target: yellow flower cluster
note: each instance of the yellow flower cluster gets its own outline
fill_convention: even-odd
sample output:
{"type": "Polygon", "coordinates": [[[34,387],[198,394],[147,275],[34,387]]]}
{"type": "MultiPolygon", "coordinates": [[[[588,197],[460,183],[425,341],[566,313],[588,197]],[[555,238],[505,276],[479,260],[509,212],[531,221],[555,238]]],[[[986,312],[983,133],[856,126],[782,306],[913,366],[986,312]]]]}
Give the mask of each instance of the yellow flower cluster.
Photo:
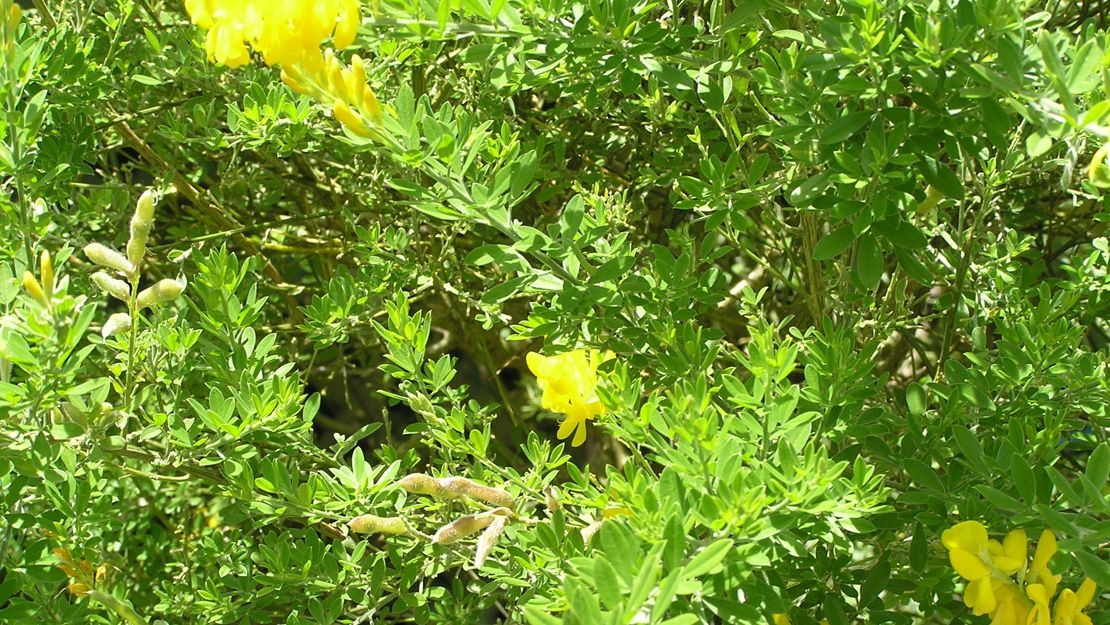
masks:
{"type": "Polygon", "coordinates": [[[358,0],[186,0],[186,9],[194,23],[207,30],[206,49],[210,61],[233,68],[249,63],[249,46],[261,53],[265,62],[272,66],[287,66],[301,63],[304,58],[318,55],[320,44],[331,37],[336,48],[343,49],[353,43],[360,23],[360,9],[358,0]]]}
{"type": "Polygon", "coordinates": [[[586,440],[586,421],[594,418],[606,410],[596,395],[598,365],[612,357],[611,353],[602,353],[597,350],[585,350],[579,349],[549,357],[533,352],[526,355],[528,367],[537,378],[542,394],[541,402],[544,409],[567,415],[558,431],[558,437],[563,440],[573,435],[572,446],[579,446],[586,440]]]}
{"type": "Polygon", "coordinates": [[[1027,561],[1028,541],[1024,530],[1013,530],[1000,542],[989,538],[986,527],[977,521],[966,521],[946,530],[942,535],[942,542],[949,552],[949,559],[956,572],[968,582],[963,600],[975,615],[990,615],[992,625],[1092,625],[1092,621],[1083,611],[1095,596],[1095,584],[1087,578],[1076,591],[1064,588],[1054,605],[1050,605],[1061,577],[1052,573],[1047,565],[1057,550],[1055,535],[1047,529],[1042,533],[1031,562],[1027,561]]]}
{"type": "Polygon", "coordinates": [[[372,125],[380,121],[380,107],[366,80],[364,61],[356,55],[349,68],[335,56],[332,49],[322,50],[320,45],[330,38],[335,49],[344,49],[354,42],[361,20],[359,0],[185,0],[188,13],[195,24],[208,30],[206,37],[206,53],[211,62],[234,68],[249,63],[251,49],[259,52],[266,64],[281,68],[283,81],[291,88],[329,106],[337,119],[355,135],[366,138],[380,137],[372,125]]]}

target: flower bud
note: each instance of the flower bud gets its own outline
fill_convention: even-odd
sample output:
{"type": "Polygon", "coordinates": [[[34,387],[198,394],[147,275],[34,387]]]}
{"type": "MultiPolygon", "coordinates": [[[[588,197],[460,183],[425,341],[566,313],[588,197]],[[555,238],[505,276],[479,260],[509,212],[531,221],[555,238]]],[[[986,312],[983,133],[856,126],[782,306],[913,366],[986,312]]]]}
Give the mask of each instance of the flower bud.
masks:
{"type": "Polygon", "coordinates": [[[146,289],[140,293],[137,299],[137,309],[141,309],[173,300],[179,296],[183,291],[185,286],[182,282],[171,279],[163,279],[153,286],[146,289]]]}
{"type": "Polygon", "coordinates": [[[371,135],[365,122],[357,115],[356,115],[345,102],[337,100],[333,106],[333,113],[337,120],[357,136],[369,138],[371,135]]]}
{"type": "Polygon", "coordinates": [[[140,196],[130,223],[130,238],[127,244],[127,259],[132,265],[138,267],[145,253],[146,245],[153,220],[155,205],[155,192],[149,189],[140,196]]]}
{"type": "Polygon", "coordinates": [[[48,297],[52,297],[55,285],[54,274],[50,253],[46,250],[43,250],[40,256],[40,283],[48,297]]]}
{"type": "Polygon", "coordinates": [[[508,514],[503,515],[497,515],[478,539],[475,553],[474,566],[477,570],[481,568],[489,553],[496,544],[500,536],[508,522],[508,514]]]}
{"type": "Polygon", "coordinates": [[[49,306],[50,302],[38,280],[30,271],[24,271],[22,285],[25,291],[33,298],[41,304],[45,306],[49,306]]]}
{"type": "Polygon", "coordinates": [[[96,272],[91,276],[94,283],[105,292],[123,301],[128,301],[131,293],[131,288],[129,284],[121,280],[112,277],[104,272],[96,272]]]}
{"type": "Polygon", "coordinates": [[[99,243],[91,243],[84,248],[84,252],[90,260],[99,265],[119,271],[130,278],[134,273],[134,266],[124,255],[117,251],[99,243]]]}
{"type": "Polygon", "coordinates": [[[404,521],[401,517],[381,517],[371,514],[367,514],[356,517],[348,522],[348,529],[353,533],[377,533],[397,535],[404,535],[409,533],[409,529],[404,521]]]}
{"type": "Polygon", "coordinates": [[[126,313],[115,313],[108,318],[102,329],[102,337],[106,339],[116,334],[130,330],[132,323],[130,315],[126,313]]]}

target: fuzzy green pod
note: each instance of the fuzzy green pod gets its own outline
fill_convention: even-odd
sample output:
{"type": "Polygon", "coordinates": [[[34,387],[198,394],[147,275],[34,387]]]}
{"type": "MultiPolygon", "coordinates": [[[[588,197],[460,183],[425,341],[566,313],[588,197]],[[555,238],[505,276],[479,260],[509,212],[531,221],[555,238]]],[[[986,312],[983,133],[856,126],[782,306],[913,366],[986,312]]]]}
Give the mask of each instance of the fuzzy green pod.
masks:
{"type": "Polygon", "coordinates": [[[367,514],[356,517],[348,522],[348,529],[353,533],[378,533],[396,535],[405,535],[409,533],[409,529],[404,521],[401,517],[382,517],[370,514],[367,514]]]}
{"type": "Polygon", "coordinates": [[[132,323],[130,315],[126,313],[115,313],[108,318],[101,331],[102,337],[106,339],[116,334],[130,330],[132,323]]]}
{"type": "Polygon", "coordinates": [[[153,221],[155,206],[155,194],[153,190],[147,190],[140,196],[130,223],[130,238],[127,244],[126,251],[128,261],[137,268],[145,255],[146,245],[153,221]]]}
{"type": "Polygon", "coordinates": [[[131,293],[131,288],[129,284],[123,281],[113,277],[104,272],[96,272],[91,277],[94,283],[103,291],[123,301],[128,301],[131,293]]]}
{"type": "Polygon", "coordinates": [[[182,282],[171,279],[163,279],[153,286],[146,289],[139,294],[137,300],[137,309],[141,309],[170,301],[178,297],[183,291],[185,286],[182,282]]]}
{"type": "Polygon", "coordinates": [[[439,528],[432,538],[432,543],[436,544],[447,545],[453,544],[490,526],[496,519],[508,517],[512,512],[507,508],[501,507],[482,513],[465,516],[439,528]]]}
{"type": "Polygon", "coordinates": [[[397,482],[397,485],[409,493],[429,495],[437,497],[441,495],[442,490],[437,479],[422,473],[415,473],[406,476],[397,482]]]}
{"type": "Polygon", "coordinates": [[[83,250],[87,257],[93,262],[101,266],[119,271],[129,278],[133,276],[135,269],[133,264],[121,253],[113,249],[99,243],[90,243],[83,250]]]}
{"type": "Polygon", "coordinates": [[[510,507],[515,503],[512,495],[502,489],[485,486],[474,482],[466,478],[458,477],[448,477],[439,480],[440,486],[445,493],[458,496],[467,496],[499,506],[510,507]]]}

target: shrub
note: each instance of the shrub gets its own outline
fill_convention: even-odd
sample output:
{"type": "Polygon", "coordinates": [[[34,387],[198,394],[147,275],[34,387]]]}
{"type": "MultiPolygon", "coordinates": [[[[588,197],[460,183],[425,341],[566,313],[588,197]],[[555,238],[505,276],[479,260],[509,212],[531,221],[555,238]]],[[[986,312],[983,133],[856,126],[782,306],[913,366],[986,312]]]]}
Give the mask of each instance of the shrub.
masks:
{"type": "Polygon", "coordinates": [[[1110,57],[1103,4],[1004,0],[787,2],[408,0],[118,0],[20,5],[0,0],[0,506],[0,623],[524,623],[531,625],[750,623],[1106,624],[1110,533],[1110,276],[1110,57]]]}

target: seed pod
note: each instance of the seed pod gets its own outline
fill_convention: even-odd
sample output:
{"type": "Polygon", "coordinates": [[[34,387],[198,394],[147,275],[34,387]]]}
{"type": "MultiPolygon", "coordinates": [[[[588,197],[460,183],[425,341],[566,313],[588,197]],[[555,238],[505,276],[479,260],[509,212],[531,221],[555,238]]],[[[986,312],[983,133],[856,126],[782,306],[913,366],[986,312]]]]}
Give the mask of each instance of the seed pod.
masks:
{"type": "Polygon", "coordinates": [[[169,279],[163,279],[153,286],[146,289],[139,294],[137,300],[137,309],[141,310],[144,308],[170,301],[176,298],[183,292],[185,285],[177,280],[169,279]]]}
{"type": "Polygon", "coordinates": [[[478,539],[475,553],[474,566],[477,570],[481,568],[489,553],[496,544],[500,536],[509,520],[507,515],[497,515],[478,539]]]}
{"type": "Polygon", "coordinates": [[[130,278],[134,273],[134,266],[124,255],[117,251],[99,243],[91,243],[84,248],[84,252],[90,260],[99,265],[119,271],[130,278]]]}
{"type": "Polygon", "coordinates": [[[478,484],[466,478],[458,477],[449,477],[438,480],[444,493],[456,494],[460,496],[464,495],[500,506],[509,507],[513,506],[514,500],[511,494],[502,489],[489,487],[478,484]]]}
{"type": "Polygon", "coordinates": [[[438,480],[422,473],[414,473],[406,476],[397,482],[397,485],[409,493],[429,495],[438,497],[441,493],[441,488],[438,480]]]}
{"type": "Polygon", "coordinates": [[[453,544],[489,526],[494,519],[490,516],[476,515],[469,515],[460,518],[453,522],[439,528],[432,538],[434,544],[448,545],[453,544]]]}
{"type": "Polygon", "coordinates": [[[49,306],[50,302],[38,280],[30,271],[24,271],[22,285],[25,291],[34,299],[44,306],[49,306]]]}
{"type": "Polygon", "coordinates": [[[128,301],[131,293],[131,288],[129,284],[121,280],[112,277],[104,272],[96,272],[91,276],[94,283],[105,292],[123,301],[128,301]]]}
{"type": "Polygon", "coordinates": [[[348,522],[348,528],[353,533],[377,533],[397,535],[405,535],[409,533],[409,529],[404,521],[401,517],[381,517],[371,514],[367,514],[356,517],[348,522]]]}
{"type": "Polygon", "coordinates": [[[108,318],[102,329],[102,337],[106,339],[116,334],[130,330],[132,323],[130,315],[126,313],[115,313],[108,318]]]}
{"type": "Polygon", "coordinates": [[[48,297],[52,297],[54,290],[55,283],[54,278],[54,272],[50,254],[47,250],[43,250],[40,256],[40,270],[39,268],[41,286],[48,297]]]}
{"type": "Polygon", "coordinates": [[[140,196],[130,223],[130,237],[126,249],[128,261],[134,266],[138,267],[144,256],[148,237],[153,221],[155,205],[155,196],[154,191],[149,189],[140,196]]]}

